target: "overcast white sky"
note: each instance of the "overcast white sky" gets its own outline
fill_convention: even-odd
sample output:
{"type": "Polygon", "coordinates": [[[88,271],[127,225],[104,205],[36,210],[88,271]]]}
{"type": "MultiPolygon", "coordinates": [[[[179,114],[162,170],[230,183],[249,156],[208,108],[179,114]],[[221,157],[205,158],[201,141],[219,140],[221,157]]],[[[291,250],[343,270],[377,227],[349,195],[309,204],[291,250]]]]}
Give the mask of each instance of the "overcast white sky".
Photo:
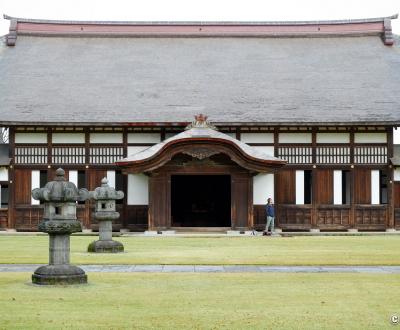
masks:
{"type": "MultiPolygon", "coordinates": [[[[203,21],[253,21],[284,20],[325,20],[389,16],[400,12],[400,0],[277,0],[129,0],[69,0],[65,1],[49,0],[0,0],[0,13],[16,17],[52,19],[81,20],[129,20],[150,21],[155,20],[160,21],[167,20],[186,21],[190,20],[203,21]]],[[[8,34],[9,21],[0,18],[0,35],[8,34]]],[[[400,35],[400,20],[398,19],[392,22],[393,32],[400,35]]],[[[400,132],[396,131],[396,143],[400,143],[400,132]]]]}

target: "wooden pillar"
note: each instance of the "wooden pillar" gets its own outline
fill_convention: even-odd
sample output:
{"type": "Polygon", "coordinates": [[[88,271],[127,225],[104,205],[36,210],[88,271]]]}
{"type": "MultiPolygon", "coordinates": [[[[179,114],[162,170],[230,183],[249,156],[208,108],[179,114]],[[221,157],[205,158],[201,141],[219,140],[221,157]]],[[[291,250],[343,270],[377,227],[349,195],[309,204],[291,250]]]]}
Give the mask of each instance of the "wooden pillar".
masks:
{"type": "Polygon", "coordinates": [[[316,129],[314,126],[312,129],[312,165],[313,163],[312,170],[312,175],[311,179],[312,181],[312,196],[311,201],[312,205],[311,212],[311,228],[317,228],[317,214],[318,210],[317,197],[316,191],[317,193],[317,180],[316,159],[316,129]]]}
{"type": "MultiPolygon", "coordinates": [[[[124,196],[123,200],[121,216],[121,225],[124,230],[128,227],[128,221],[127,216],[128,212],[127,208],[128,194],[128,176],[123,173],[122,178],[122,188],[124,192],[124,196]]],[[[126,158],[127,156],[127,149],[128,149],[127,145],[128,137],[128,133],[127,128],[123,128],[123,157],[126,158]]]]}
{"type": "MultiPolygon", "coordinates": [[[[387,191],[388,205],[387,216],[386,229],[394,229],[395,225],[394,216],[394,172],[392,165],[388,165],[388,174],[387,191]]],[[[390,158],[394,157],[393,142],[393,127],[387,127],[387,142],[388,158],[388,162],[390,162],[390,158]]]]}
{"type": "MultiPolygon", "coordinates": [[[[280,216],[279,212],[278,197],[277,199],[278,194],[277,190],[280,189],[284,189],[279,186],[278,185],[278,177],[277,173],[281,170],[278,170],[274,172],[274,194],[275,214],[275,227],[280,228],[280,216]]],[[[279,157],[279,148],[279,129],[278,127],[274,127],[274,157],[280,158],[279,157]]]]}
{"type": "Polygon", "coordinates": [[[253,195],[253,185],[254,179],[253,181],[254,176],[249,173],[248,178],[248,205],[247,203],[248,209],[248,222],[247,227],[250,229],[254,229],[254,214],[253,195]]]}
{"type": "Polygon", "coordinates": [[[354,128],[351,128],[350,133],[350,165],[351,163],[350,174],[351,181],[350,190],[350,213],[349,224],[349,228],[355,228],[355,171],[356,171],[354,167],[354,128]]]}
{"type": "Polygon", "coordinates": [[[15,130],[12,126],[9,129],[9,157],[11,160],[10,165],[8,170],[8,174],[9,186],[8,185],[9,193],[8,216],[7,229],[15,229],[15,130]]]}
{"type": "MultiPolygon", "coordinates": [[[[89,179],[90,169],[88,168],[90,160],[89,150],[90,142],[90,137],[89,128],[84,128],[85,138],[85,186],[88,190],[89,188],[89,179]]],[[[85,209],[83,213],[84,214],[83,223],[85,228],[90,228],[90,222],[91,207],[92,207],[91,203],[88,199],[85,203],[85,209]]]]}
{"type": "Polygon", "coordinates": [[[236,127],[236,131],[235,133],[236,139],[240,141],[241,139],[241,131],[239,126],[237,129],[236,127]]]}
{"type": "Polygon", "coordinates": [[[165,127],[163,127],[161,128],[160,137],[160,141],[164,141],[166,137],[166,132],[165,127]]]}
{"type": "MultiPolygon", "coordinates": [[[[48,165],[52,164],[52,129],[50,126],[47,130],[47,163],[48,165]]],[[[48,177],[48,181],[52,181],[54,178],[55,177],[50,177],[50,172],[52,171],[48,171],[48,177]]]]}

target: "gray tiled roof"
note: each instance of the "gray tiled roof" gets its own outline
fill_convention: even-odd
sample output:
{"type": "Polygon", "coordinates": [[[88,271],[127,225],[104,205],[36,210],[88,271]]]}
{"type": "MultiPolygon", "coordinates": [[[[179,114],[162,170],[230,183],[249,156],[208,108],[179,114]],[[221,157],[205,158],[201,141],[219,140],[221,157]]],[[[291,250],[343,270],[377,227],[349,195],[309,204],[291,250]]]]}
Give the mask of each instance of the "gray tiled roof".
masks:
{"type": "Polygon", "coordinates": [[[19,36],[15,47],[0,46],[0,124],[15,123],[108,123],[157,122],[162,123],[191,122],[194,114],[205,113],[213,123],[265,123],[270,124],[289,123],[364,123],[375,122],[400,125],[400,48],[385,46],[377,36],[301,38],[123,38],[91,38],[19,36]]]}

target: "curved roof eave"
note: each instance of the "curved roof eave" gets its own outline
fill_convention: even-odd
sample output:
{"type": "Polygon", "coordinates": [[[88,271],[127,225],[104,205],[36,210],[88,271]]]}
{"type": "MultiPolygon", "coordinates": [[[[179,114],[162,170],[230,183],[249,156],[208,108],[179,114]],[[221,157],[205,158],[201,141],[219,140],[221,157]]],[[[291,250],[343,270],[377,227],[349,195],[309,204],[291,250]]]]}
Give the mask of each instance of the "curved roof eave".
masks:
{"type": "Polygon", "coordinates": [[[196,127],[196,126],[185,131],[155,145],[127,157],[116,162],[116,165],[126,167],[136,167],[144,172],[147,168],[152,170],[161,166],[171,159],[172,156],[178,153],[197,148],[206,152],[215,150],[215,153],[225,153],[229,155],[231,159],[243,167],[260,172],[269,171],[273,168],[281,167],[286,164],[286,161],[269,155],[230,136],[208,127],[196,127]],[[170,155],[166,157],[161,156],[166,153],[170,155]]]}

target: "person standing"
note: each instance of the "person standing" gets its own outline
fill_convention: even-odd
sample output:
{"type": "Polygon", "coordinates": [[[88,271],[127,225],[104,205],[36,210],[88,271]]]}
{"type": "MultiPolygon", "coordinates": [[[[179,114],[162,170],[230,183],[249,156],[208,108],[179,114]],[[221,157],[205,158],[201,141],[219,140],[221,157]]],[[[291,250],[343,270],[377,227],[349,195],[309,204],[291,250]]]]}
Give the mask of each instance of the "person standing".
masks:
{"type": "Polygon", "coordinates": [[[272,199],[273,198],[268,198],[266,206],[266,212],[267,220],[266,224],[265,233],[267,235],[272,235],[273,231],[274,233],[274,228],[275,212],[274,205],[272,199]],[[270,234],[268,231],[270,228],[270,234]]]}

